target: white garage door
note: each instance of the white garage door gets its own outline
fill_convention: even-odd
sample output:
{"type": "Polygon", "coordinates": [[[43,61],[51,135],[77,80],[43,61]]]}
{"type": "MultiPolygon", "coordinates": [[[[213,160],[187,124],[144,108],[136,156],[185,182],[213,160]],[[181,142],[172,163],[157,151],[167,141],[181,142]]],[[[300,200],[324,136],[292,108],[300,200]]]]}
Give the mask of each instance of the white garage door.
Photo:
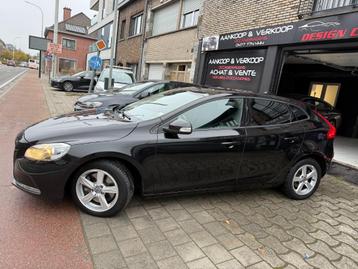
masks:
{"type": "Polygon", "coordinates": [[[148,79],[151,80],[163,80],[164,68],[162,64],[150,64],[149,66],[149,70],[148,79]]]}

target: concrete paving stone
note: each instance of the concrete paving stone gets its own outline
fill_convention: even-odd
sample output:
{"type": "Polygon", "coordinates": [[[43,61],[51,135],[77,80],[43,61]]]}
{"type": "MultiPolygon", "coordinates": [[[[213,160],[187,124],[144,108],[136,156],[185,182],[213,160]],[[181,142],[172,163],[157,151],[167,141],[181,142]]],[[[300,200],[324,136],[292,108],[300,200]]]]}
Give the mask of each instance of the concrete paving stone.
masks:
{"type": "Polygon", "coordinates": [[[192,219],[192,216],[184,209],[175,209],[177,210],[173,210],[169,211],[169,213],[175,220],[179,222],[179,221],[183,221],[192,219]]]}
{"type": "Polygon", "coordinates": [[[119,226],[112,228],[112,232],[117,242],[119,242],[133,238],[137,238],[138,236],[138,234],[132,225],[127,225],[129,226],[119,226]]]}
{"type": "Polygon", "coordinates": [[[321,254],[327,258],[331,261],[340,259],[341,257],[341,255],[332,250],[329,245],[328,245],[324,242],[320,240],[317,240],[317,241],[311,244],[308,244],[307,246],[314,251],[321,254]]]}
{"type": "Polygon", "coordinates": [[[288,234],[292,235],[292,236],[302,240],[303,242],[307,244],[309,243],[313,243],[316,239],[310,235],[302,229],[298,227],[296,227],[292,229],[287,231],[288,234]]]}
{"type": "Polygon", "coordinates": [[[267,247],[271,248],[278,254],[283,254],[288,252],[289,250],[276,238],[270,235],[271,236],[265,237],[267,238],[258,239],[258,241],[267,247]]]}
{"type": "Polygon", "coordinates": [[[280,255],[280,259],[281,258],[288,263],[293,265],[297,268],[302,269],[314,268],[308,264],[301,256],[293,252],[291,252],[286,254],[280,255]]]}
{"type": "Polygon", "coordinates": [[[221,222],[215,221],[214,222],[203,224],[204,229],[205,229],[214,236],[216,236],[227,233],[228,231],[223,225],[221,222]]]}
{"type": "MultiPolygon", "coordinates": [[[[317,229],[323,230],[329,234],[331,235],[335,235],[339,234],[339,230],[335,227],[333,227],[327,223],[323,221],[318,221],[320,222],[314,223],[311,225],[317,229]]],[[[315,231],[310,231],[313,232],[315,231]]]]}
{"type": "Polygon", "coordinates": [[[212,209],[216,207],[211,203],[211,199],[210,198],[202,197],[198,202],[201,207],[206,210],[212,209]]]}
{"type": "Polygon", "coordinates": [[[283,242],[283,246],[284,245],[288,248],[297,252],[302,256],[312,256],[316,253],[309,248],[300,240],[296,238],[293,238],[293,240],[287,242],[283,242]]]}
{"type": "Polygon", "coordinates": [[[161,241],[166,239],[166,238],[162,232],[156,227],[149,227],[151,228],[141,229],[143,230],[138,230],[138,233],[142,240],[143,240],[144,244],[147,244],[156,242],[161,241]]]}
{"type": "Polygon", "coordinates": [[[111,218],[107,218],[107,222],[110,228],[119,227],[127,226],[131,224],[131,223],[128,217],[125,213],[121,213],[111,218]]]}
{"type": "Polygon", "coordinates": [[[265,206],[261,206],[263,205],[260,206],[256,208],[255,207],[255,211],[261,215],[266,217],[267,218],[272,218],[277,214],[275,213],[270,209],[265,206]]]}
{"type": "Polygon", "coordinates": [[[135,238],[124,241],[121,241],[119,245],[119,249],[120,249],[124,257],[134,256],[139,254],[144,253],[147,251],[145,246],[140,238],[135,238]]]}
{"type": "Polygon", "coordinates": [[[345,209],[341,209],[337,210],[337,214],[338,212],[339,214],[347,217],[354,221],[358,221],[358,214],[353,214],[349,211],[345,209]]]}
{"type": "Polygon", "coordinates": [[[334,211],[338,210],[340,208],[336,206],[330,202],[325,200],[322,200],[317,203],[321,205],[321,206],[325,208],[326,207],[334,211]]]}
{"type": "Polygon", "coordinates": [[[192,261],[188,263],[187,264],[190,269],[216,269],[215,265],[207,258],[203,258],[198,260],[192,261]]]}
{"type": "Polygon", "coordinates": [[[80,213],[81,220],[84,226],[86,225],[90,225],[100,223],[105,223],[106,221],[106,219],[104,218],[97,217],[81,212],[80,213]]]}
{"type": "Polygon", "coordinates": [[[190,237],[181,229],[177,229],[175,230],[169,231],[164,233],[167,238],[174,246],[189,242],[191,241],[190,237]]]}
{"type": "Polygon", "coordinates": [[[347,225],[356,230],[358,230],[358,223],[357,221],[353,221],[353,220],[345,216],[342,216],[342,215],[338,217],[337,216],[336,220],[347,225]]]}
{"type": "Polygon", "coordinates": [[[152,209],[160,208],[163,206],[160,203],[160,201],[156,199],[148,199],[143,202],[143,207],[148,211],[152,209]]]}
{"type": "Polygon", "coordinates": [[[155,261],[156,260],[160,260],[171,257],[176,255],[176,252],[168,241],[164,240],[165,241],[161,241],[149,244],[147,246],[148,249],[155,261]]]}
{"type": "Polygon", "coordinates": [[[206,231],[204,229],[203,231],[192,233],[191,232],[190,236],[195,243],[201,248],[217,243],[217,240],[206,231]]]}
{"type": "Polygon", "coordinates": [[[117,245],[112,235],[107,235],[105,236],[99,237],[91,239],[88,240],[89,247],[91,252],[93,255],[102,253],[118,249],[117,245]]]}
{"type": "Polygon", "coordinates": [[[223,202],[218,202],[220,203],[215,203],[214,206],[219,209],[224,213],[226,214],[230,213],[235,212],[235,211],[229,203],[223,202]]]}
{"type": "Polygon", "coordinates": [[[158,261],[157,264],[158,265],[160,269],[186,269],[188,268],[186,265],[179,256],[172,256],[174,257],[167,258],[163,260],[158,261]]]}
{"type": "Polygon", "coordinates": [[[239,212],[232,212],[234,213],[227,214],[227,217],[234,220],[240,225],[247,225],[252,223],[252,221],[248,219],[248,217],[243,214],[239,212]]]}
{"type": "Polygon", "coordinates": [[[318,231],[314,233],[310,233],[310,235],[317,239],[318,239],[326,243],[330,246],[335,246],[339,244],[339,241],[336,240],[331,236],[327,233],[325,231],[319,230],[318,231]]]}
{"type": "Polygon", "coordinates": [[[179,223],[179,224],[184,231],[189,234],[192,233],[204,230],[202,226],[196,220],[192,219],[191,220],[187,220],[180,222],[179,223]]]}
{"type": "Polygon", "coordinates": [[[206,256],[204,254],[197,245],[192,242],[188,242],[181,245],[175,246],[175,248],[178,253],[184,261],[184,262],[188,262],[194,260],[204,257],[206,256]]]}
{"type": "Polygon", "coordinates": [[[356,206],[351,206],[346,203],[338,203],[340,204],[336,204],[336,206],[342,209],[348,210],[349,211],[354,214],[357,214],[358,212],[358,210],[356,206]]]}
{"type": "Polygon", "coordinates": [[[352,247],[344,243],[342,243],[342,244],[332,249],[336,252],[339,253],[344,256],[348,257],[355,261],[357,264],[358,262],[358,252],[357,247],[358,245],[356,243],[355,247],[352,248],[352,247]]]}
{"type": "Polygon", "coordinates": [[[320,221],[314,223],[310,223],[305,220],[306,219],[300,218],[295,219],[297,220],[291,220],[290,223],[295,227],[299,227],[306,231],[307,233],[311,233],[317,231],[315,230],[319,229],[319,224],[321,222],[323,221],[320,221]],[[313,225],[317,225],[318,226],[313,226],[313,225]]]}
{"type": "Polygon", "coordinates": [[[84,231],[86,235],[87,238],[89,239],[97,237],[106,235],[110,235],[111,232],[109,227],[107,223],[95,223],[97,224],[86,225],[82,226],[84,227],[84,231]]]}
{"type": "Polygon", "coordinates": [[[227,250],[231,250],[240,247],[244,245],[242,241],[241,241],[234,235],[230,233],[226,233],[224,234],[219,235],[216,237],[222,246],[223,245],[227,250]]]}
{"type": "Polygon", "coordinates": [[[357,240],[356,240],[352,237],[350,235],[343,233],[341,233],[338,235],[333,236],[333,238],[339,241],[347,244],[354,248],[357,244],[357,240]]]}
{"type": "Polygon", "coordinates": [[[303,219],[307,222],[311,224],[314,223],[318,222],[319,220],[319,219],[309,213],[306,212],[301,210],[299,214],[300,215],[299,218],[303,219]]]}
{"type": "MultiPolygon", "coordinates": [[[[296,212],[289,211],[287,208],[283,207],[282,207],[278,210],[274,211],[276,214],[281,216],[288,220],[293,220],[297,218],[298,216],[296,212]]],[[[264,219],[266,218],[264,217],[263,217],[264,219]]]]}
{"type": "Polygon", "coordinates": [[[276,225],[274,225],[270,227],[265,229],[265,232],[274,236],[279,240],[282,242],[288,241],[293,239],[293,236],[287,233],[287,231],[276,225]]]}
{"type": "Polygon", "coordinates": [[[227,261],[233,259],[233,257],[224,247],[219,244],[216,244],[202,248],[203,251],[210,260],[215,264],[221,263],[225,261],[227,261]]]}
{"type": "Polygon", "coordinates": [[[338,261],[333,262],[333,263],[336,268],[343,269],[349,269],[358,268],[358,263],[356,263],[352,260],[348,258],[343,256],[342,259],[341,259],[338,261]]]}
{"type": "Polygon", "coordinates": [[[240,247],[230,251],[230,252],[240,263],[246,267],[248,266],[256,263],[262,261],[262,259],[253,251],[249,248],[247,246],[243,246],[241,247],[240,247]]]}
{"type": "Polygon", "coordinates": [[[246,225],[242,226],[242,227],[245,231],[254,235],[256,239],[257,238],[264,238],[268,236],[268,234],[264,231],[265,229],[260,226],[259,225],[255,223],[253,223],[246,225]]]}
{"type": "MultiPolygon", "coordinates": [[[[276,215],[275,217],[268,219],[271,223],[278,225],[284,229],[289,229],[293,228],[293,225],[283,217],[279,215],[276,215]]],[[[295,219],[294,221],[296,221],[295,219]]]]}
{"type": "Polygon", "coordinates": [[[125,210],[125,211],[127,215],[130,219],[146,216],[147,216],[148,213],[147,212],[142,206],[133,206],[131,207],[127,207],[125,210]]]}
{"type": "Polygon", "coordinates": [[[281,259],[278,256],[274,251],[275,250],[263,246],[254,251],[259,256],[265,261],[270,264],[273,268],[282,268],[285,264],[285,262],[281,259]]]}
{"type": "Polygon", "coordinates": [[[331,269],[335,268],[329,261],[327,258],[319,254],[316,254],[316,255],[312,257],[307,259],[307,262],[316,268],[320,268],[331,269]]]}
{"type": "Polygon", "coordinates": [[[330,216],[324,212],[322,212],[315,216],[319,219],[326,222],[331,225],[334,226],[339,224],[339,222],[334,218],[330,216]]]}
{"type": "Polygon", "coordinates": [[[253,213],[251,208],[247,205],[242,204],[238,207],[237,207],[235,211],[238,211],[244,215],[248,217],[249,216],[253,214],[251,213],[253,213]]]}
{"type": "Polygon", "coordinates": [[[176,201],[176,200],[171,197],[170,198],[164,197],[165,198],[161,198],[160,202],[163,207],[169,212],[173,210],[179,210],[184,208],[176,201]]]}
{"type": "Polygon", "coordinates": [[[268,218],[262,215],[257,213],[257,214],[250,216],[248,216],[248,218],[250,221],[249,225],[250,224],[253,222],[262,227],[263,228],[267,228],[272,226],[273,225],[272,222],[269,221],[268,218]]]}
{"type": "Polygon", "coordinates": [[[244,233],[244,234],[237,235],[237,236],[244,244],[253,249],[256,249],[262,246],[262,244],[256,240],[256,239],[252,234],[248,233],[244,233]]]}
{"type": "Polygon", "coordinates": [[[185,198],[178,201],[182,206],[185,209],[190,213],[193,213],[198,212],[203,210],[203,209],[197,202],[196,204],[196,199],[192,198],[185,198]]]}
{"type": "Polygon", "coordinates": [[[220,221],[224,221],[228,219],[228,216],[222,212],[219,208],[213,208],[215,209],[207,210],[207,212],[213,217],[214,217],[215,220],[220,221]]]}
{"type": "Polygon", "coordinates": [[[339,231],[343,233],[348,234],[357,240],[358,240],[358,229],[354,229],[351,227],[345,224],[341,224],[334,227],[339,231]]]}
{"type": "Polygon", "coordinates": [[[198,211],[200,212],[196,212],[192,214],[195,219],[201,224],[204,224],[209,223],[215,221],[215,219],[206,211],[198,211]]]}
{"type": "Polygon", "coordinates": [[[237,235],[245,233],[245,229],[244,231],[241,226],[234,220],[227,220],[223,222],[224,227],[232,233],[232,234],[237,235]]]}
{"type": "Polygon", "coordinates": [[[139,217],[131,219],[131,221],[135,229],[139,230],[148,228],[153,227],[156,225],[154,221],[148,216],[141,216],[143,217],[139,217]]]}
{"type": "Polygon", "coordinates": [[[135,256],[125,257],[125,260],[127,264],[129,269],[154,269],[158,268],[157,264],[154,261],[148,252],[146,252],[135,256]]]}
{"type": "Polygon", "coordinates": [[[171,217],[167,218],[166,218],[158,220],[155,221],[159,228],[162,232],[165,232],[179,228],[180,228],[179,224],[171,217]]]}
{"type": "Polygon", "coordinates": [[[257,263],[246,268],[249,269],[271,269],[272,267],[268,264],[266,262],[262,261],[262,262],[257,263]]]}
{"type": "Polygon", "coordinates": [[[232,259],[234,260],[227,261],[220,264],[218,264],[216,265],[218,269],[244,269],[244,268],[236,259],[232,259]]]}
{"type": "Polygon", "coordinates": [[[93,256],[94,265],[95,269],[117,269],[126,267],[126,264],[119,250],[113,250],[115,251],[105,252],[107,253],[98,254],[93,256]]]}
{"type": "Polygon", "coordinates": [[[167,211],[163,208],[162,207],[160,208],[156,208],[148,210],[148,212],[152,219],[155,220],[163,219],[169,217],[170,217],[170,216],[167,211]]]}

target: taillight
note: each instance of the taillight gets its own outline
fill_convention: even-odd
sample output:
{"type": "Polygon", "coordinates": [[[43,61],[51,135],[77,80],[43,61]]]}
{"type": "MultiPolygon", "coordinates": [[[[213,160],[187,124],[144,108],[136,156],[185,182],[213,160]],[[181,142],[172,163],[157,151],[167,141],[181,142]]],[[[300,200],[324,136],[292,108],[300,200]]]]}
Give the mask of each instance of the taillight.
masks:
{"type": "Polygon", "coordinates": [[[327,133],[327,140],[333,140],[335,138],[336,134],[336,129],[324,116],[319,113],[320,112],[315,111],[315,112],[329,127],[329,129],[327,133]]]}

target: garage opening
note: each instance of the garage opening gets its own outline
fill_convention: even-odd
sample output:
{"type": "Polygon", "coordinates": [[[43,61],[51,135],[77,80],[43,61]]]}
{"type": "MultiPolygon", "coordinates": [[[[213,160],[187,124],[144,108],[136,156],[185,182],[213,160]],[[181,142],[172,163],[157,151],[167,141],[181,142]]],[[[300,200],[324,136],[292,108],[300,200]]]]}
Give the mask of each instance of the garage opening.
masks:
{"type": "Polygon", "coordinates": [[[337,136],[335,148],[336,154],[336,159],[340,159],[344,163],[351,164],[358,168],[358,62],[358,51],[350,51],[346,50],[342,51],[304,50],[297,50],[286,53],[277,94],[284,96],[288,96],[308,102],[330,115],[330,121],[337,125],[337,136]]]}

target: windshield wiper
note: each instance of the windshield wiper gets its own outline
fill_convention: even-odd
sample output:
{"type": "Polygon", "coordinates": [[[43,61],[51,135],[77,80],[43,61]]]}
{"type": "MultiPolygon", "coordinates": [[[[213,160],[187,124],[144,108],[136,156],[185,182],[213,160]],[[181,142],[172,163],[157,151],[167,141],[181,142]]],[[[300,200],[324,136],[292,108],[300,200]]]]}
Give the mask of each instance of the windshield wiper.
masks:
{"type": "Polygon", "coordinates": [[[131,121],[131,117],[122,110],[121,112],[120,110],[120,113],[122,117],[122,118],[126,118],[130,121],[131,121]]]}

